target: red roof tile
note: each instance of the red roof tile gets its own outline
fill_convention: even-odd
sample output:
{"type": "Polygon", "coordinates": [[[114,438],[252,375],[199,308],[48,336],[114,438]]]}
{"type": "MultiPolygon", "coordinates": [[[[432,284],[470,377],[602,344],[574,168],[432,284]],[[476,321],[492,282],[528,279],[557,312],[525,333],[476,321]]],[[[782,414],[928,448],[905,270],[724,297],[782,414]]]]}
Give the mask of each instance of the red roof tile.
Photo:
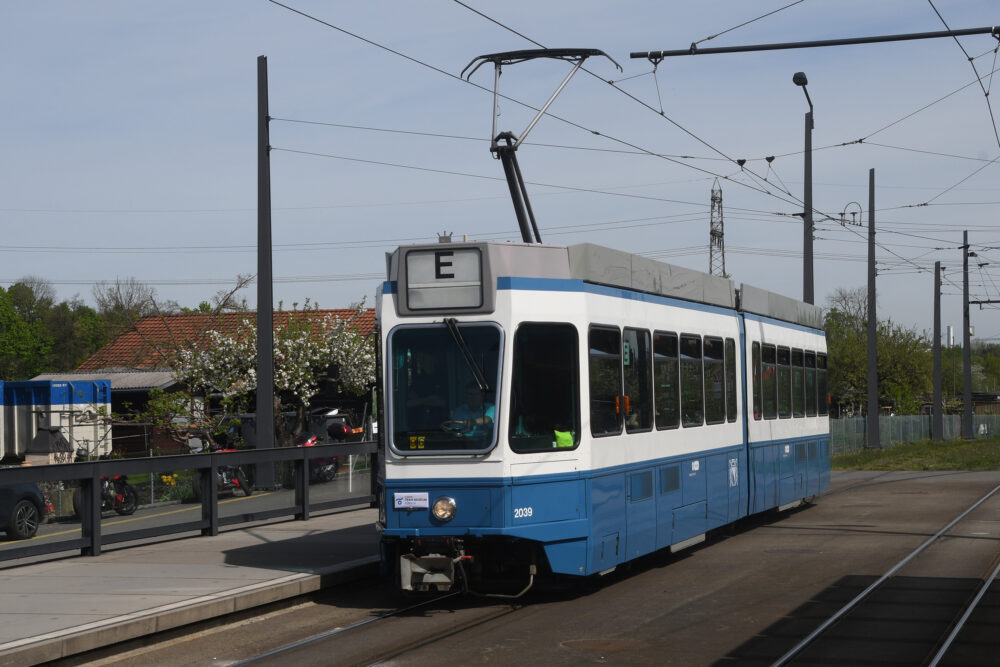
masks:
{"type": "MultiPolygon", "coordinates": [[[[231,332],[236,330],[242,320],[249,319],[256,322],[256,312],[214,314],[208,313],[150,316],[142,319],[80,365],[76,370],[80,372],[117,369],[168,368],[179,347],[202,340],[207,331],[231,332]]],[[[354,309],[329,309],[304,311],[274,311],[274,324],[278,326],[294,316],[317,320],[328,315],[341,319],[349,319],[355,315],[354,309]]],[[[360,334],[366,335],[374,331],[375,317],[374,308],[364,308],[356,320],[355,325],[360,334]]]]}

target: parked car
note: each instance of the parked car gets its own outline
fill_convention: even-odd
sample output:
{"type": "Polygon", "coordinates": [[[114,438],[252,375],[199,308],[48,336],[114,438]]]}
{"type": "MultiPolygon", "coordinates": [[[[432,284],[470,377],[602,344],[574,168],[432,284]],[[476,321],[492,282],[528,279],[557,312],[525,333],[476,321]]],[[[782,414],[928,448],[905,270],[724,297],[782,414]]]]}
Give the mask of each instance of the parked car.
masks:
{"type": "Polygon", "coordinates": [[[0,486],[0,530],[5,530],[9,539],[27,539],[35,535],[44,515],[44,505],[43,494],[36,483],[19,483],[0,486]]]}

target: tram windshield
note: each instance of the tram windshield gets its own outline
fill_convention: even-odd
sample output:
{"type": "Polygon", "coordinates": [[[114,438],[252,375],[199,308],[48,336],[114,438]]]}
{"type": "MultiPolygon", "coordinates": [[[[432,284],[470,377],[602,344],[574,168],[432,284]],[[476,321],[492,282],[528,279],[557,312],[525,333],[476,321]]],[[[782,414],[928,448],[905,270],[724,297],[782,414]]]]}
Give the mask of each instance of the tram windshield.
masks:
{"type": "Polygon", "coordinates": [[[490,449],[496,441],[496,404],[501,356],[501,333],[498,326],[487,323],[451,323],[450,326],[438,325],[403,327],[392,332],[389,341],[391,366],[389,391],[392,445],[395,450],[407,454],[436,453],[448,451],[482,451],[490,449]]]}

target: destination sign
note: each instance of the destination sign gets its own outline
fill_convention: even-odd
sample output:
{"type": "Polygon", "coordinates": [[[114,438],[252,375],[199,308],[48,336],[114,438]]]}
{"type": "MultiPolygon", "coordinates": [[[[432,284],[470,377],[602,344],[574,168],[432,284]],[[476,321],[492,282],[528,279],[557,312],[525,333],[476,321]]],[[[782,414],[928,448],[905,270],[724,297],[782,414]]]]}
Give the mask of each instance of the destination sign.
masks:
{"type": "Polygon", "coordinates": [[[406,289],[407,307],[411,310],[437,310],[471,308],[480,308],[483,304],[482,254],[479,248],[450,248],[446,245],[440,248],[412,250],[406,253],[406,289]]]}

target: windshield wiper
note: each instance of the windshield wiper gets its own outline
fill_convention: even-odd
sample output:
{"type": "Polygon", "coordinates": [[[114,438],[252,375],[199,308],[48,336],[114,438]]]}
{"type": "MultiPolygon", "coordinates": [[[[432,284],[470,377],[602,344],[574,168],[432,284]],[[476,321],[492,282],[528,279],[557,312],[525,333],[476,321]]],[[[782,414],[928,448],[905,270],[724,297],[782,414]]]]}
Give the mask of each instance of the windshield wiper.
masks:
{"type": "Polygon", "coordinates": [[[462,353],[467,364],[480,391],[485,394],[491,391],[483,371],[476,361],[469,347],[460,331],[455,318],[445,318],[444,322],[456,345],[462,353]]]}

